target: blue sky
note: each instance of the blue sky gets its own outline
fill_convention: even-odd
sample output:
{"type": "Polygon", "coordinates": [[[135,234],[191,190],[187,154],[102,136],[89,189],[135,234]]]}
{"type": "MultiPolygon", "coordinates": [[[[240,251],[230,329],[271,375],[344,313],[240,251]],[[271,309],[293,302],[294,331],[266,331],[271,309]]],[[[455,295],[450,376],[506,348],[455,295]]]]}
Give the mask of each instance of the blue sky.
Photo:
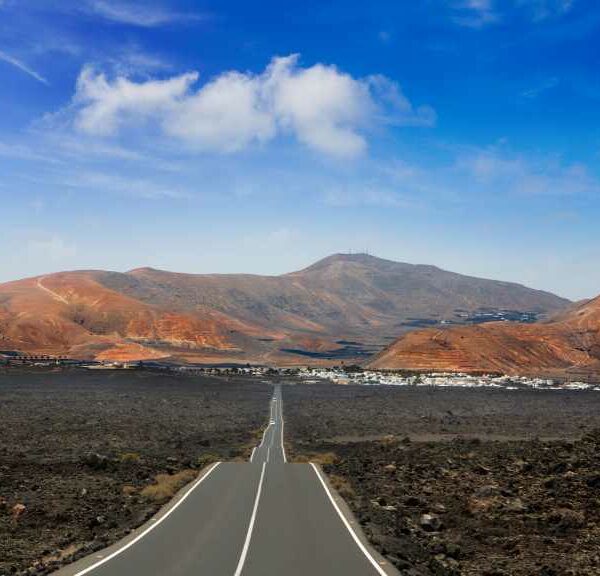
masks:
{"type": "Polygon", "coordinates": [[[93,268],[124,270],[147,265],[179,271],[280,273],[297,269],[335,251],[365,251],[394,260],[432,264],[462,273],[520,282],[576,299],[600,294],[600,169],[600,5],[592,0],[435,0],[383,2],[323,1],[292,2],[81,0],[0,0],[0,281],[66,269],[93,268]]]}

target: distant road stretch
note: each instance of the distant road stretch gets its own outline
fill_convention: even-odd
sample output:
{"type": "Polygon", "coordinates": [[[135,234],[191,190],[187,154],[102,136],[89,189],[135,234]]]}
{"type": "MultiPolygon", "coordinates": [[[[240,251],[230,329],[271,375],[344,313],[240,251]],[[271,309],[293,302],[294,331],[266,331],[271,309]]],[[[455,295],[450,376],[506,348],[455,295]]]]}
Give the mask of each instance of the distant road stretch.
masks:
{"type": "Polygon", "coordinates": [[[329,488],[322,472],[313,464],[287,464],[283,441],[282,386],[276,385],[271,403],[271,418],[260,445],[254,449],[249,463],[219,463],[212,466],[177,499],[148,523],[126,539],[106,550],[82,560],[57,572],[56,576],[224,576],[381,576],[397,574],[393,567],[370,549],[352,517],[345,510],[344,504],[329,488]]]}

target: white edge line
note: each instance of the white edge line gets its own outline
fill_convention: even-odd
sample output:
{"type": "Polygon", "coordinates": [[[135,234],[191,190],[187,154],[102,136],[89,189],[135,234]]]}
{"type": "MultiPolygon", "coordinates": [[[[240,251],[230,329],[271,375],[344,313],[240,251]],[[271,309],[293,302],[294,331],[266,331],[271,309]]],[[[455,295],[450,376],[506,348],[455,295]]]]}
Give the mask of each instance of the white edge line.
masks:
{"type": "Polygon", "coordinates": [[[279,405],[280,407],[281,429],[281,445],[283,456],[284,463],[287,463],[287,459],[284,444],[284,423],[282,405],[282,401],[279,405]]]}
{"type": "Polygon", "coordinates": [[[381,576],[389,576],[381,567],[355,533],[354,530],[344,515],[333,497],[329,488],[323,478],[317,467],[314,463],[310,463],[320,481],[336,511],[357,545],[376,570],[381,576]]]}
{"type": "Polygon", "coordinates": [[[273,424],[269,424],[265,430],[264,429],[263,436],[261,442],[259,446],[259,448],[263,446],[265,439],[266,434],[269,429],[272,425],[273,424]]]}
{"type": "Polygon", "coordinates": [[[190,495],[222,462],[217,462],[203,475],[193,483],[193,484],[177,502],[161,517],[132,540],[108,556],[81,571],[74,574],[74,576],[81,576],[88,573],[109,561],[128,549],[157,527],[173,513],[190,495]]]}
{"type": "Polygon", "coordinates": [[[249,462],[252,463],[253,461],[253,460],[257,447],[255,446],[252,451],[249,462]]]}
{"type": "Polygon", "coordinates": [[[260,479],[257,492],[254,503],[253,510],[241,555],[239,559],[237,567],[234,576],[240,576],[243,569],[248,551],[253,530],[258,508],[265,472],[266,463],[263,463],[260,479]]]}

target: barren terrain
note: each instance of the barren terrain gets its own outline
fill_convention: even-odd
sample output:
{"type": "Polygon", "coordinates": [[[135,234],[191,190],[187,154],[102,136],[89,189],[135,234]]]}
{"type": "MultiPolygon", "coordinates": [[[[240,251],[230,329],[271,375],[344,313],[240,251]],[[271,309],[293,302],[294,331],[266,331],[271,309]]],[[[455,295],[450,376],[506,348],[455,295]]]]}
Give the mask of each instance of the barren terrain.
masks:
{"type": "Polygon", "coordinates": [[[363,254],[336,254],[314,264],[303,270],[278,276],[262,276],[246,274],[182,274],[146,268],[121,273],[95,270],[59,273],[0,284],[0,350],[104,360],[169,359],[191,362],[249,362],[283,365],[333,361],[351,358],[357,361],[378,350],[405,331],[421,325],[437,325],[444,321],[463,323],[480,318],[483,311],[500,310],[511,317],[538,318],[564,310],[571,302],[555,295],[516,284],[469,277],[428,266],[399,263],[363,254]]]}
{"type": "Polygon", "coordinates": [[[284,398],[288,449],[297,458],[321,461],[333,484],[347,500],[373,544],[406,575],[489,576],[591,576],[600,573],[600,505],[598,499],[600,459],[600,394],[593,392],[521,391],[371,387],[346,387],[331,385],[287,386],[284,398]]]}
{"type": "Polygon", "coordinates": [[[600,381],[600,296],[570,308],[550,321],[536,324],[524,324],[509,322],[496,322],[475,326],[420,330],[403,335],[370,361],[369,366],[378,369],[413,369],[427,371],[442,371],[475,372],[486,371],[517,375],[543,375],[552,377],[600,381]]]}
{"type": "Polygon", "coordinates": [[[200,468],[214,460],[246,457],[267,422],[271,387],[255,380],[231,380],[134,372],[91,373],[83,372],[18,372],[12,370],[0,372],[0,559],[0,574],[45,573],[66,557],[78,557],[104,547],[147,519],[184,484],[194,478],[200,468]]]}

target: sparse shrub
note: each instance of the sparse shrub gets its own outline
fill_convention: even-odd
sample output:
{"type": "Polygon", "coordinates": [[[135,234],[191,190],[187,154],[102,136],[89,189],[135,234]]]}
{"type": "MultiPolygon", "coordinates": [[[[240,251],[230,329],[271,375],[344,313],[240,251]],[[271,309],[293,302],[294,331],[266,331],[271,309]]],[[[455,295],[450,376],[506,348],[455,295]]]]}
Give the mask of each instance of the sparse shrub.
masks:
{"type": "Polygon", "coordinates": [[[141,458],[139,454],[134,452],[127,452],[129,453],[124,453],[120,455],[119,460],[122,463],[135,463],[139,462],[141,458]]]}
{"type": "Polygon", "coordinates": [[[215,454],[209,453],[205,453],[198,457],[196,461],[196,465],[200,468],[203,468],[220,460],[215,454]]]}
{"type": "Polygon", "coordinates": [[[356,493],[347,479],[340,476],[334,475],[329,475],[329,481],[332,486],[339,494],[343,498],[347,500],[353,499],[356,497],[356,493]]]}
{"type": "Polygon", "coordinates": [[[196,478],[197,472],[193,470],[184,470],[173,475],[165,474],[160,474],[155,477],[155,483],[142,489],[141,495],[146,498],[161,503],[165,502],[172,498],[182,487],[196,478]]]}
{"type": "Polygon", "coordinates": [[[321,465],[321,466],[332,465],[336,463],[338,459],[336,455],[332,452],[328,452],[326,453],[316,453],[302,454],[298,455],[294,458],[294,462],[299,463],[313,463],[321,465]]]}

